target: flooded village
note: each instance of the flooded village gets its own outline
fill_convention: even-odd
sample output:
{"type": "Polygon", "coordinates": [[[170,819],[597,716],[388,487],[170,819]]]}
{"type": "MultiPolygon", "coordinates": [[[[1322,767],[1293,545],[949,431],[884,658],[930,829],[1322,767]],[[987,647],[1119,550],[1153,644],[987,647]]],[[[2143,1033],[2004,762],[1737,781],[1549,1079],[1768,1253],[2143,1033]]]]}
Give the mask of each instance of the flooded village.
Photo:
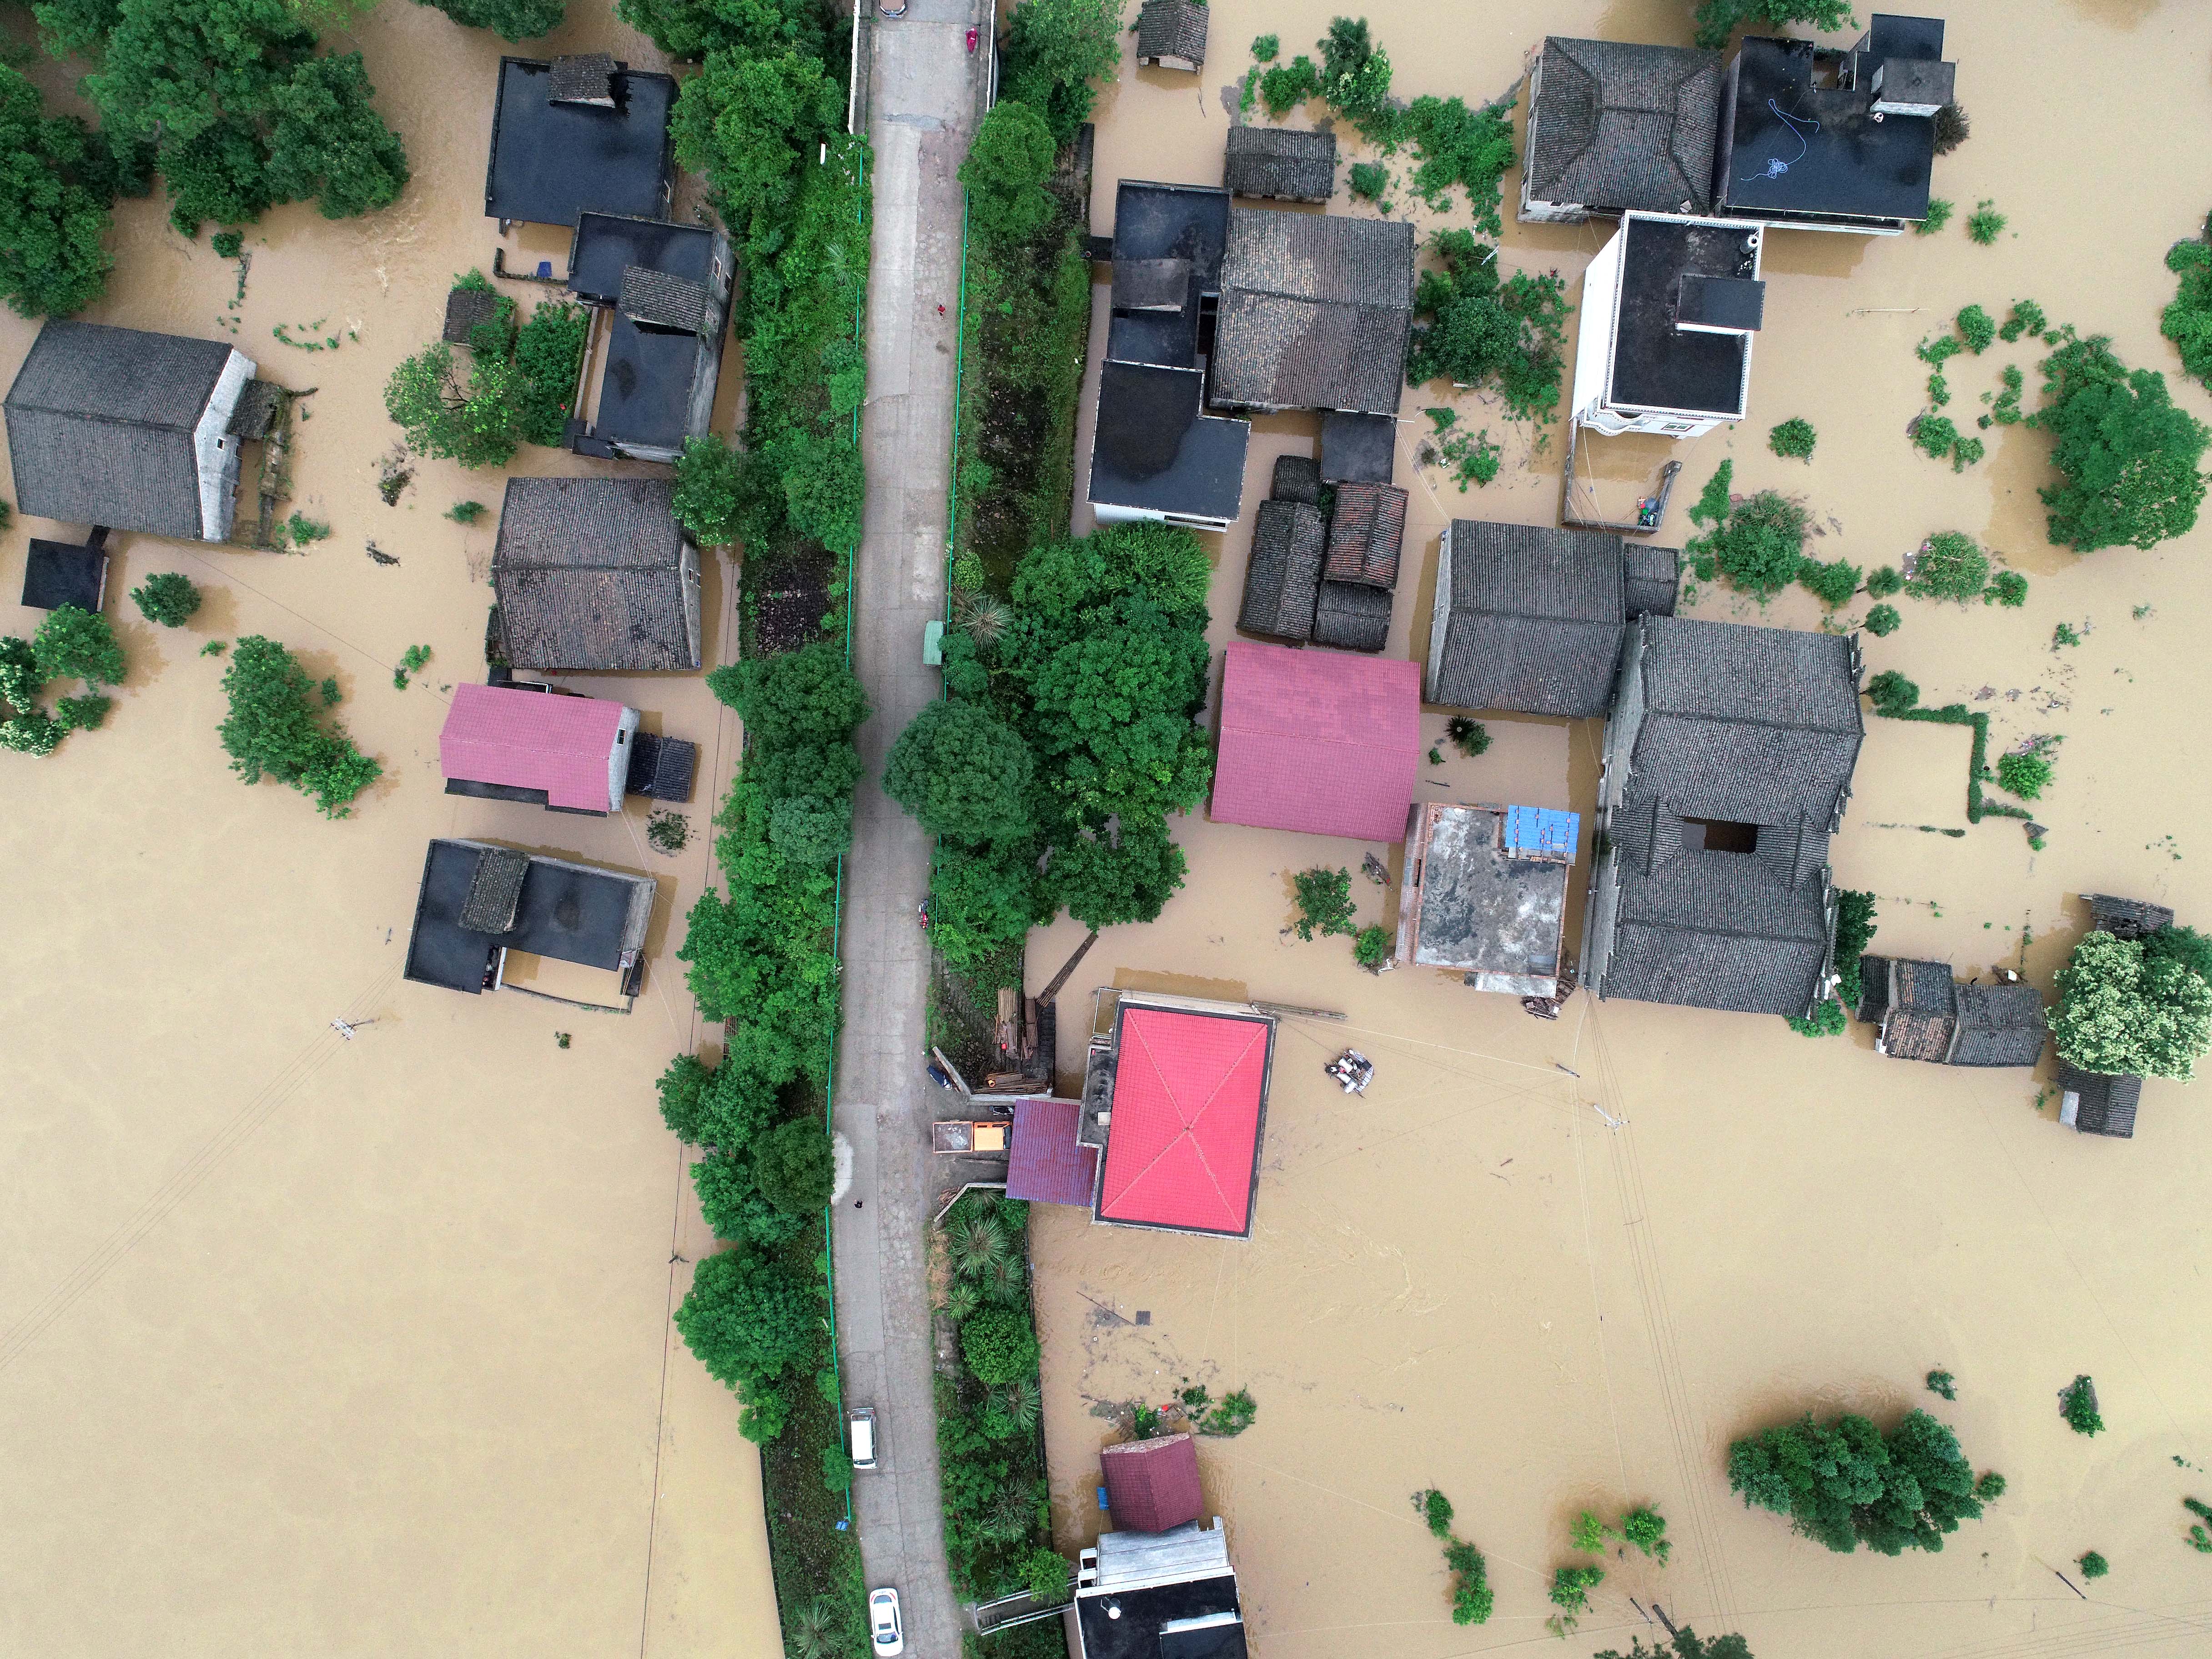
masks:
{"type": "MultiPolygon", "coordinates": [[[[9,1193],[0,1372],[9,1484],[0,1630],[10,1651],[1070,1655],[2042,1656],[2199,1653],[2212,1639],[2205,1119],[2185,1074],[2212,1035],[2212,896],[2199,880],[2203,446],[2205,283],[2212,19],[2182,0],[1964,0],[1911,15],[1668,0],[1401,5],[1109,3],[452,7],[393,1],[305,25],[361,65],[405,158],[382,205],[340,199],[377,142],[349,130],[304,198],[179,228],[204,178],[158,144],[150,195],[115,195],[106,280],[0,317],[13,520],[0,535],[6,799],[9,1193]],[[2102,374],[2101,337],[2160,431],[2071,496],[2049,361],[2102,374]]],[[[9,64],[55,114],[120,131],[131,0],[114,21],[18,15],[9,64]]]]}

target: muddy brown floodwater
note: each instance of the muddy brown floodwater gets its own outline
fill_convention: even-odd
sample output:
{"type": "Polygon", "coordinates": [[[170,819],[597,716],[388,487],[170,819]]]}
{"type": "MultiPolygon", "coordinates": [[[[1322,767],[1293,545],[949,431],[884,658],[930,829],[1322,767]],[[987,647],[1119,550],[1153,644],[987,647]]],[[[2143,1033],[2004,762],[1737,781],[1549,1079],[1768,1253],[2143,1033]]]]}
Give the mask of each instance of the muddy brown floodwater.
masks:
{"type": "MultiPolygon", "coordinates": [[[[1776,1020],[1576,997],[1554,1025],[1426,969],[1361,974],[1346,941],[1285,938],[1291,872],[1396,851],[1192,819],[1177,826],[1191,877],[1156,926],[1108,931],[1062,994],[1086,1016],[1093,987],[1170,973],[1346,1015],[1282,1027],[1252,1239],[1222,1243],[1091,1225],[1074,1210],[1041,1211],[1036,1226],[1055,1533],[1071,1548],[1097,1532],[1097,1449],[1126,1433],[1127,1401],[1168,1400],[1186,1378],[1255,1395],[1257,1425],[1201,1450],[1210,1508],[1227,1517],[1257,1652],[1272,1659],[1467,1654],[1545,1643],[1546,1589],[1577,1510],[1657,1503],[1677,1543],[1669,1566],[1614,1559],[1567,1654],[1628,1644],[1654,1601],[1706,1633],[1740,1629],[1763,1659],[2212,1652],[2212,1563],[2184,1547],[2182,1495],[2212,1498],[2212,1323],[2205,1311],[2212,1118],[2197,1087],[2153,1081],[2132,1143],[2082,1138],[2057,1123],[2049,1071],[1975,1073],[1881,1060],[1865,1030],[1813,1043],[1776,1020]],[[1809,1408],[1893,1414],[1923,1403],[1955,1426],[1971,1459],[2008,1477],[2007,1495],[1934,1555],[1833,1557],[1729,1494],[1723,1467],[1729,1440],[1809,1408]],[[1479,1630],[1452,1626],[1443,1562],[1408,1499],[1434,1485],[1488,1556],[1498,1613],[1479,1630]],[[2108,1432],[2074,1436],[2052,1397],[2078,1371],[2096,1376],[2108,1432]],[[1377,1063],[1364,1098],[1341,1096],[1321,1066],[1348,1043],[1377,1063]],[[2090,1548],[2113,1563],[2083,1601],[2054,1575],[2090,1548]],[[1924,1394],[1918,1379],[1939,1365],[1960,1379],[1954,1406],[1924,1394]]],[[[2212,10],[2150,0],[1958,0],[1942,7],[1973,137],[1938,166],[1936,191],[1960,209],[1946,233],[1883,240],[1777,233],[1747,422],[1693,445],[1662,543],[1680,544],[1684,508],[1723,457],[1740,490],[1781,488],[1813,507],[1820,557],[1893,564],[1933,531],[1966,530],[2033,584],[2024,610],[1905,603],[1902,631],[1867,643],[1868,662],[1992,714],[1994,753],[2039,732],[2063,736],[2039,854],[2012,821],[1965,825],[1966,731],[1871,720],[1834,874],[1880,895],[1880,951],[1949,958],[1965,975],[2006,963],[2046,988],[2086,922],[2085,890],[2138,895],[2206,917],[2205,615],[2212,533],[2080,557],[2046,544],[2037,498],[2049,441],[2021,427],[1994,428],[1986,461],[1960,476],[1905,444],[1926,372],[1912,348],[1962,305],[2032,298],[2139,365],[2179,369],[2156,321],[2173,288],[2160,258],[2211,208],[2212,10]],[[1820,430],[1811,465],[1769,454],[1766,430],[1799,415],[1820,430]],[[1973,246],[1959,222],[1986,197],[2011,221],[1996,246],[1973,246]],[[2054,651],[2062,621],[2086,638],[2054,651]]],[[[1124,67],[1099,107],[1096,228],[1109,229],[1117,177],[1212,182],[1252,38],[1306,52],[1336,9],[1324,0],[1212,0],[1209,64],[1200,77],[1124,67]]],[[[1368,5],[1401,93],[1497,96],[1547,33],[1686,42],[1684,0],[1368,5]]],[[[1392,653],[1424,655],[1438,533],[1450,515],[1556,522],[1558,428],[1540,448],[1512,428],[1502,477],[1466,496],[1429,469],[1413,494],[1392,653]]],[[[1492,717],[1490,752],[1424,770],[1420,797],[1591,810],[1598,726],[1492,717]]],[[[1500,263],[1579,276],[1605,229],[1515,224],[1500,263]]],[[[1245,501],[1262,498],[1273,456],[1313,444],[1310,420],[1257,422],[1245,501]]],[[[1250,518],[1218,541],[1213,641],[1231,639],[1250,518]]],[[[1820,607],[1795,590],[1765,612],[1708,590],[1692,614],[1812,628],[1820,607]]],[[[1949,365],[1954,400],[1971,416],[2007,361],[2002,346],[1949,365]]],[[[1626,507],[1652,455],[1594,456],[1606,506],[1626,507]]],[[[1066,919],[1031,940],[1031,988],[1054,971],[1082,933],[1066,919]]],[[[1395,896],[1354,874],[1362,922],[1395,919],[1395,896]]],[[[1462,424],[1507,429],[1496,405],[1463,397],[1462,424]]],[[[1058,1060],[1072,1079],[1086,1019],[1068,1018],[1058,1060]]],[[[2203,388],[2175,377],[2176,400],[2212,417],[2203,388]]]]}
{"type": "MultiPolygon", "coordinates": [[[[693,1361],[668,1322],[697,1256],[714,1249],[650,1089],[665,1060],[703,1036],[673,951],[708,869],[706,821],[734,763],[737,732],[696,675],[572,680],[702,745],[690,850],[672,860],[647,850],[641,808],[599,821],[443,795],[435,744],[453,684],[481,676],[495,517],[464,530],[441,515],[465,498],[497,508],[505,478],[420,460],[395,507],[379,499],[379,463],[398,437],[380,402],[392,366],[438,334],[450,276],[490,264],[497,232],[481,200],[499,40],[421,5],[392,3],[356,21],[380,108],[406,141],[414,181],[390,212],[337,224],[293,206],[249,228],[246,301],[231,313],[237,267],[167,230],[160,202],[124,204],[112,242],[118,268],[93,320],[209,337],[234,313],[239,348],[303,399],[291,506],[332,526],[332,537],[298,557],[118,537],[108,602],[131,660],[114,713],[46,762],[0,756],[0,929],[14,966],[0,994],[6,1200],[0,1214],[0,1650],[20,1655],[768,1655],[779,1651],[754,1449],[738,1435],[735,1402],[693,1361]],[[471,1000],[398,978],[427,839],[481,835],[658,878],[646,990],[627,1018],[505,993],[471,1000]],[[343,689],[341,717],[386,775],[338,824],[278,785],[242,787],[216,747],[222,666],[200,647],[255,632],[283,641],[343,689]],[[176,569],[202,584],[207,604],[185,629],[149,627],[121,594],[154,571],[176,569]],[[434,654],[404,693],[391,669],[416,643],[434,654]],[[312,354],[276,343],[276,325],[342,344],[312,354]]],[[[592,0],[538,52],[609,49],[644,68],[659,56],[592,0]]],[[[53,528],[20,520],[0,542],[0,631],[28,635],[38,616],[15,608],[27,538],[53,528]]],[[[706,574],[708,662],[733,654],[727,566],[706,574]]],[[[37,325],[0,319],[0,379],[13,379],[37,325]]],[[[526,447],[515,471],[596,471],[561,452],[526,447]]],[[[739,374],[732,352],[718,424],[726,431],[739,374]]]]}

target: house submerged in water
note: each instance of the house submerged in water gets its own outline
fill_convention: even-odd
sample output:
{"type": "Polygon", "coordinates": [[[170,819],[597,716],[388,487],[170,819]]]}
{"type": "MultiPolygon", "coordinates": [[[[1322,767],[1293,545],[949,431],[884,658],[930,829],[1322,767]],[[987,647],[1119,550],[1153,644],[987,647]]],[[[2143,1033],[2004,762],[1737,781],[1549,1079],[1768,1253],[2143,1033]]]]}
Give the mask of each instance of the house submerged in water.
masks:
{"type": "Polygon", "coordinates": [[[1868,956],[1861,957],[1862,994],[1855,1018],[1879,1027],[1877,1050],[1889,1057],[1959,1066],[2032,1068],[2039,1061],[2047,1028],[2041,994],[2033,986],[2020,982],[1987,986],[1956,982],[1948,963],[1868,956]]]}

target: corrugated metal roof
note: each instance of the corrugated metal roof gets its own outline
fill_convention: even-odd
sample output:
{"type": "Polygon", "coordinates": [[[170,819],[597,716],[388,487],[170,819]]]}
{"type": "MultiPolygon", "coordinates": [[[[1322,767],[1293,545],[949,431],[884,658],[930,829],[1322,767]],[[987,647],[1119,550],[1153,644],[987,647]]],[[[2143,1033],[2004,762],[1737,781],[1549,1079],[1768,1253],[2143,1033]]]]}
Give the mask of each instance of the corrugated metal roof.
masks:
{"type": "Polygon", "coordinates": [[[1516,857],[1552,859],[1572,861],[1578,837],[1579,815],[1571,811],[1514,805],[1506,809],[1505,843],[1508,853],[1516,857]]]}

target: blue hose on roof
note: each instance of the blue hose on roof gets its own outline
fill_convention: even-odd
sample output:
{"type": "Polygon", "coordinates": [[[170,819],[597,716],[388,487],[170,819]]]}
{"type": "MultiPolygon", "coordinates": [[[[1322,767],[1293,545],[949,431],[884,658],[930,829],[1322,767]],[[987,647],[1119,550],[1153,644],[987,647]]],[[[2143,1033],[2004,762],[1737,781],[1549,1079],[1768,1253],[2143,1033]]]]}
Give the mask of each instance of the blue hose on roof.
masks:
{"type": "Polygon", "coordinates": [[[1801,125],[1817,133],[1820,124],[1808,118],[1797,118],[1780,110],[1775,100],[1769,98],[1768,108],[1800,138],[1801,147],[1799,156],[1784,161],[1778,157],[1769,160],[1764,176],[1769,179],[1781,177],[1809,151],[1809,144],[1806,133],[1801,130],[1801,125]]]}

